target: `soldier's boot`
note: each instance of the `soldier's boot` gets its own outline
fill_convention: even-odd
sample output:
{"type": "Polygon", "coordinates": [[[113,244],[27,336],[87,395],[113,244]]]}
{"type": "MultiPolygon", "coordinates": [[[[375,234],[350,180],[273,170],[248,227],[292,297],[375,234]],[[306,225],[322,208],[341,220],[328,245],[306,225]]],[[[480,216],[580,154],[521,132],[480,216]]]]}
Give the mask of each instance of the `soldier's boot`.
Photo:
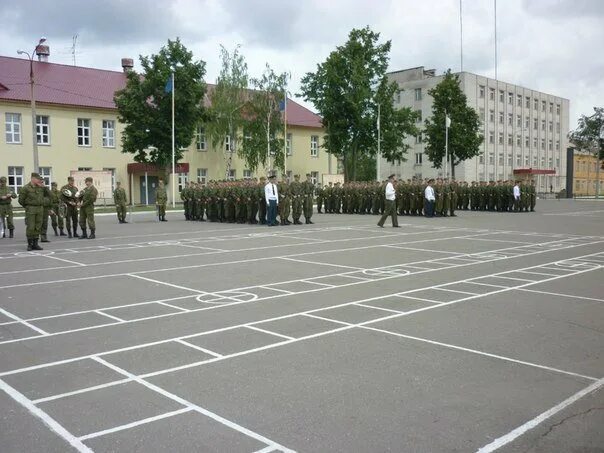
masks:
{"type": "Polygon", "coordinates": [[[74,235],[74,236],[79,238],[80,239],[87,239],[87,233],[85,228],[82,228],[82,234],[78,237],[79,236],[75,236],[75,232],[74,235]]]}
{"type": "Polygon", "coordinates": [[[9,232],[9,238],[12,238],[10,239],[14,238],[14,229],[10,229],[9,232]]]}
{"type": "Polygon", "coordinates": [[[284,222],[287,222],[283,219],[281,219],[281,222],[280,222],[282,226],[288,225],[284,222]]]}
{"type": "Polygon", "coordinates": [[[41,242],[50,242],[47,238],[47,237],[46,233],[42,233],[41,236],[41,242]]]}
{"type": "Polygon", "coordinates": [[[67,228],[68,234],[68,238],[72,238],[73,237],[72,232],[70,228],[67,228]]]}
{"type": "Polygon", "coordinates": [[[306,219],[306,224],[313,224],[315,223],[310,220],[311,219],[306,219]]]}
{"type": "Polygon", "coordinates": [[[88,235],[88,239],[94,239],[96,238],[95,233],[95,229],[91,229],[91,232],[89,236],[88,235]]]}
{"type": "Polygon", "coordinates": [[[59,236],[58,231],[56,226],[51,227],[53,228],[55,236],[59,236]]]}
{"type": "MultiPolygon", "coordinates": [[[[60,228],[60,234],[58,235],[63,236],[67,236],[65,233],[63,228],[60,228]]],[[[71,235],[69,236],[70,238],[71,236],[71,235]]]]}
{"type": "Polygon", "coordinates": [[[43,248],[42,247],[38,245],[38,239],[36,238],[32,240],[32,249],[35,250],[43,250],[43,248]]]}
{"type": "Polygon", "coordinates": [[[29,238],[27,240],[28,244],[27,247],[27,251],[32,251],[33,249],[33,240],[29,238]]]}
{"type": "Polygon", "coordinates": [[[161,218],[161,221],[166,222],[168,221],[166,219],[165,216],[164,214],[161,218]]]}

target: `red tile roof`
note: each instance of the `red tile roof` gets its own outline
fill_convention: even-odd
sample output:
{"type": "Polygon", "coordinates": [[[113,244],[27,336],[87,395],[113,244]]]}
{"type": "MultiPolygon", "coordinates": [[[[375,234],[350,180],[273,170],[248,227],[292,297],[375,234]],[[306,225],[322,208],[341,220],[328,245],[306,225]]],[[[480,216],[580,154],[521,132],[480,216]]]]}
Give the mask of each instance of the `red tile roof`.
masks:
{"type": "MultiPolygon", "coordinates": [[[[34,61],[34,69],[36,96],[36,102],[41,103],[88,108],[116,109],[113,99],[114,93],[125,86],[126,77],[123,72],[113,71],[34,61]]],[[[0,100],[24,102],[30,102],[29,65],[29,59],[0,56],[0,100]]],[[[318,128],[322,127],[320,117],[301,105],[288,98],[287,109],[287,121],[289,125],[296,126],[318,128]]]]}

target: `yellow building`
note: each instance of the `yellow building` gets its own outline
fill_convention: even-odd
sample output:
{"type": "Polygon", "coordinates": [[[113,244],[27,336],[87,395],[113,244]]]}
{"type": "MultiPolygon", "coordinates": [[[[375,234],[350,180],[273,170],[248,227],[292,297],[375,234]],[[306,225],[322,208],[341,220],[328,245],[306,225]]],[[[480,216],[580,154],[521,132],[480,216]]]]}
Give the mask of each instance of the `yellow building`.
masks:
{"type": "Polygon", "coordinates": [[[573,157],[573,196],[594,196],[596,192],[596,183],[599,172],[600,188],[600,194],[604,194],[604,171],[601,167],[604,163],[603,161],[598,162],[596,156],[590,153],[577,151],[575,149],[573,157]],[[601,166],[598,173],[598,163],[601,166]]]}
{"type": "MultiPolygon", "coordinates": [[[[113,101],[114,92],[124,87],[126,82],[125,72],[131,68],[131,60],[123,59],[123,71],[111,71],[34,61],[33,65],[36,108],[36,131],[39,160],[39,171],[49,183],[56,180],[60,186],[64,184],[71,171],[104,170],[113,172],[113,183],[120,180],[135,203],[153,202],[152,193],[160,173],[151,166],[147,167],[134,163],[131,155],[121,153],[121,134],[124,126],[118,122],[118,113],[113,101]]],[[[6,175],[10,186],[16,191],[29,181],[29,176],[33,169],[33,144],[32,117],[30,105],[30,60],[0,56],[0,117],[4,122],[4,135],[0,141],[0,175],[6,175]]],[[[337,160],[321,149],[323,133],[320,117],[288,98],[287,111],[287,146],[286,169],[288,175],[311,173],[316,182],[321,182],[323,175],[337,173],[337,160]]],[[[227,159],[231,159],[229,179],[261,177],[265,171],[261,168],[254,173],[247,169],[243,160],[229,151],[228,143],[221,149],[215,149],[209,144],[200,127],[194,141],[185,152],[178,171],[177,190],[188,180],[203,181],[226,179],[227,159]]]]}

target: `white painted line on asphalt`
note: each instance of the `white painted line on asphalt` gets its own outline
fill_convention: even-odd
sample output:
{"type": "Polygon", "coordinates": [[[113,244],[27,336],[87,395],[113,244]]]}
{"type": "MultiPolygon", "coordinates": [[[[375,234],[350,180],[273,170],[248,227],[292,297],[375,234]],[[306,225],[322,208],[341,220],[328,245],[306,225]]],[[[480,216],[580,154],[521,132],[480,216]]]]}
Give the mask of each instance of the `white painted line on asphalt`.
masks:
{"type": "Polygon", "coordinates": [[[450,254],[455,255],[468,255],[465,253],[455,252],[440,250],[435,250],[419,248],[403,246],[397,246],[395,245],[391,247],[393,247],[398,248],[404,250],[408,250],[425,252],[434,253],[450,254]]]}
{"type": "Polygon", "coordinates": [[[131,379],[127,378],[115,381],[111,381],[106,383],[84,388],[72,391],[41,398],[32,401],[33,404],[37,405],[42,403],[75,395],[89,392],[126,383],[131,382],[131,379]]]}
{"type": "Polygon", "coordinates": [[[522,273],[534,274],[536,275],[547,276],[549,277],[558,275],[560,274],[555,274],[542,272],[532,271],[522,271],[522,273]]]}
{"type": "Polygon", "coordinates": [[[82,453],[90,453],[93,451],[85,445],[45,412],[33,404],[29,399],[12,387],[7,384],[0,378],[0,389],[4,391],[9,396],[26,409],[29,413],[38,418],[51,430],[77,450],[82,453]]]}
{"type": "MultiPolygon", "coordinates": [[[[406,298],[413,299],[438,305],[442,305],[446,302],[439,301],[435,301],[430,299],[422,298],[410,295],[406,293],[400,293],[402,294],[397,294],[395,295],[402,298],[406,298]]],[[[434,289],[432,288],[422,288],[422,290],[430,289],[434,289]]]]}
{"type": "MultiPolygon", "coordinates": [[[[483,283],[473,280],[472,281],[468,281],[468,282],[473,284],[478,285],[496,288],[509,288],[509,287],[498,285],[483,283]]],[[[486,276],[484,277],[478,277],[481,278],[487,278],[491,276],[486,276]]],[[[572,275],[570,274],[567,274],[564,276],[568,275],[572,275]]]]}
{"type": "MultiPolygon", "coordinates": [[[[497,278],[501,278],[504,279],[521,281],[528,282],[537,282],[542,280],[540,280],[526,279],[513,277],[509,277],[502,275],[498,275],[497,278]]],[[[516,272],[515,270],[507,272],[507,273],[516,272]]]]}
{"type": "Polygon", "coordinates": [[[0,308],[0,313],[6,316],[7,317],[12,319],[19,323],[24,325],[29,328],[39,333],[44,336],[50,335],[49,334],[49,333],[33,325],[14,314],[2,308],[0,308]]]}
{"type": "Polygon", "coordinates": [[[315,265],[319,265],[333,267],[338,267],[359,270],[365,270],[365,268],[351,266],[336,264],[312,261],[298,259],[285,257],[280,257],[282,258],[277,258],[279,259],[296,262],[310,264],[315,265]]]}
{"type": "MultiPolygon", "coordinates": [[[[104,312],[105,311],[98,310],[94,310],[94,313],[104,316],[119,322],[119,323],[123,323],[127,321],[126,320],[104,312]]],[[[113,325],[116,323],[112,323],[108,325],[113,325]]],[[[106,310],[111,310],[109,309],[103,309],[106,310]]]]}
{"type": "Polygon", "coordinates": [[[287,453],[296,453],[292,450],[288,449],[281,445],[257,433],[204,408],[193,403],[139,377],[110,363],[99,357],[93,357],[94,360],[123,375],[144,386],[153,391],[186,407],[194,410],[230,428],[266,444],[275,446],[287,453]]]}
{"type": "Polygon", "coordinates": [[[290,336],[289,336],[278,333],[268,330],[257,327],[253,325],[246,325],[245,328],[263,333],[271,335],[282,338],[288,340],[292,340],[295,338],[290,336]]]}
{"type": "MultiPolygon", "coordinates": [[[[335,288],[338,286],[334,285],[313,281],[309,279],[301,279],[300,282],[312,284],[322,286],[333,288],[335,288]]],[[[314,277],[317,278],[324,278],[322,277],[314,277]]]]}
{"type": "Polygon", "coordinates": [[[571,396],[555,406],[506,434],[496,439],[490,443],[480,448],[476,453],[490,453],[510,443],[527,432],[533,429],[540,424],[563,410],[580,399],[600,389],[604,384],[604,379],[600,379],[587,387],[571,396]]]}
{"type": "MultiPolygon", "coordinates": [[[[353,326],[353,324],[335,319],[324,317],[317,315],[312,312],[306,312],[304,313],[300,313],[299,315],[320,320],[326,321],[347,326],[346,328],[353,326]]],[[[332,329],[327,331],[321,332],[322,335],[330,333],[339,332],[343,330],[342,328],[332,329]]],[[[326,309],[317,310],[317,311],[322,311],[326,309]]],[[[307,337],[303,337],[299,339],[306,338],[307,337]]]]}
{"type": "Polygon", "coordinates": [[[600,302],[604,302],[604,299],[595,298],[591,297],[575,295],[547,291],[535,290],[524,288],[518,288],[519,291],[523,291],[540,294],[550,295],[569,298],[594,301],[600,302]]]}
{"type": "MultiPolygon", "coordinates": [[[[454,290],[446,286],[442,286],[444,287],[434,288],[436,290],[451,292],[463,294],[468,295],[478,295],[481,293],[475,293],[466,291],[454,290]]],[[[451,283],[451,285],[456,285],[457,283],[456,281],[455,283],[451,283]]]]}
{"type": "Polygon", "coordinates": [[[174,340],[174,341],[190,348],[198,350],[214,357],[218,358],[223,357],[223,355],[210,350],[191,343],[181,339],[176,339],[178,340],[174,340]]]}
{"type": "Polygon", "coordinates": [[[403,311],[391,309],[375,306],[369,304],[361,303],[357,303],[353,305],[373,309],[380,310],[393,313],[404,313],[403,311]]]}
{"type": "Polygon", "coordinates": [[[86,266],[86,264],[62,258],[60,258],[56,256],[48,254],[44,255],[39,255],[44,257],[49,258],[60,261],[72,264],[79,266],[86,266]]]}
{"type": "Polygon", "coordinates": [[[417,341],[462,351],[497,359],[518,364],[525,365],[537,368],[581,378],[586,380],[597,381],[597,378],[576,373],[556,368],[516,359],[508,357],[468,348],[419,337],[407,335],[392,331],[372,327],[364,325],[358,325],[359,328],[369,330],[375,331],[403,338],[417,341]]]}
{"type": "MultiPolygon", "coordinates": [[[[264,285],[262,286],[258,286],[258,288],[262,288],[262,289],[275,291],[290,295],[295,293],[290,291],[278,288],[273,287],[268,285],[264,285]]],[[[275,283],[275,285],[278,284],[280,283],[275,283]]]]}
{"type": "Polygon", "coordinates": [[[188,291],[193,292],[199,294],[209,294],[209,293],[195,289],[190,288],[179,285],[174,284],[153,279],[135,274],[124,274],[126,275],[135,278],[141,279],[150,282],[171,287],[188,291]]]}
{"type": "Polygon", "coordinates": [[[178,310],[182,312],[190,312],[191,310],[174,305],[163,302],[157,302],[157,304],[161,305],[178,310]]]}
{"type": "Polygon", "coordinates": [[[195,410],[191,407],[186,407],[180,409],[155,416],[143,419],[116,427],[92,433],[77,438],[81,441],[83,441],[103,436],[149,423],[185,413],[195,410]]]}

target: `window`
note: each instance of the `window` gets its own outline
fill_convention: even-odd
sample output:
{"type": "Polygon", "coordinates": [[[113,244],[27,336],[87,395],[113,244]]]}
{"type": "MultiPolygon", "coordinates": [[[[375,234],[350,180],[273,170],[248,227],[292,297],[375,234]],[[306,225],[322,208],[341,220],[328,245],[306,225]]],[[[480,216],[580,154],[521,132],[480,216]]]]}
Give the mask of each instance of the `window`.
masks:
{"type": "Polygon", "coordinates": [[[479,157],[479,164],[484,164],[484,154],[480,154],[479,157]]]}
{"type": "Polygon", "coordinates": [[[489,115],[489,122],[494,123],[495,119],[494,119],[495,117],[494,110],[491,109],[489,115]]]}
{"type": "Polygon", "coordinates": [[[498,144],[503,145],[504,143],[504,137],[503,132],[500,132],[498,136],[498,144]]]}
{"type": "Polygon", "coordinates": [[[18,194],[20,188],[23,187],[23,175],[24,167],[14,167],[8,166],[8,185],[12,190],[16,194],[18,194]]]}
{"type": "Polygon", "coordinates": [[[489,175],[489,181],[493,181],[495,178],[494,172],[490,172],[489,175]]]}
{"type": "Polygon", "coordinates": [[[533,166],[536,167],[537,167],[538,163],[538,158],[535,154],[533,157],[533,166]]]}
{"type": "Polygon", "coordinates": [[[551,121],[549,121],[548,128],[549,132],[553,132],[553,122],[551,121]]]}
{"type": "Polygon", "coordinates": [[[494,101],[495,97],[495,90],[494,88],[490,88],[489,91],[489,99],[494,101]]]}
{"type": "Polygon", "coordinates": [[[509,92],[508,93],[508,104],[512,105],[513,103],[513,93],[509,92]]]}
{"type": "Polygon", "coordinates": [[[524,164],[527,168],[530,164],[530,156],[527,154],[525,154],[524,159],[524,164]]]}
{"type": "Polygon", "coordinates": [[[37,144],[42,145],[50,145],[49,126],[49,117],[41,115],[36,115],[36,130],[37,144]]]}
{"type": "Polygon", "coordinates": [[[482,107],[480,107],[479,110],[479,116],[480,120],[484,123],[485,117],[485,109],[482,107]]]}
{"type": "Polygon", "coordinates": [[[505,94],[503,90],[499,90],[499,102],[503,103],[504,101],[505,94]]]}
{"type": "Polygon", "coordinates": [[[416,101],[421,101],[422,99],[422,89],[420,88],[415,88],[414,92],[415,100],[416,101]]]}
{"type": "Polygon", "coordinates": [[[102,120],[102,147],[115,148],[115,120],[102,120]]]}
{"type": "Polygon", "coordinates": [[[396,97],[397,101],[396,102],[400,104],[401,102],[401,92],[399,91],[397,91],[397,99],[396,97]]]}
{"type": "Polygon", "coordinates": [[[546,101],[542,101],[541,104],[542,106],[541,111],[544,112],[546,111],[546,101]]]}
{"type": "Polygon", "coordinates": [[[42,177],[46,186],[50,187],[52,180],[52,171],[51,167],[39,167],[39,173],[42,177]]]}
{"type": "Polygon", "coordinates": [[[516,138],[516,145],[517,147],[521,147],[522,143],[522,139],[520,135],[517,135],[516,138]]]}
{"type": "Polygon", "coordinates": [[[178,173],[177,176],[177,181],[178,183],[177,190],[179,193],[186,187],[188,180],[188,173],[178,173]]]}
{"type": "Polygon", "coordinates": [[[197,182],[199,182],[203,184],[206,184],[207,182],[207,169],[205,168],[198,168],[197,171],[197,182]]]}
{"type": "Polygon", "coordinates": [[[518,107],[522,107],[522,95],[518,94],[520,95],[517,95],[517,105],[518,107]]]}
{"type": "Polygon", "coordinates": [[[525,99],[525,108],[530,108],[530,98],[528,95],[525,99]]]}
{"type": "Polygon", "coordinates": [[[415,136],[415,144],[421,144],[422,142],[422,133],[420,132],[419,134],[415,136]]]}
{"type": "Polygon", "coordinates": [[[521,115],[517,115],[517,118],[516,125],[518,128],[522,127],[522,119],[521,115]]]}
{"type": "Polygon", "coordinates": [[[545,150],[545,139],[542,139],[541,142],[541,149],[544,150],[545,150]]]}
{"type": "Polygon", "coordinates": [[[494,153],[489,153],[489,164],[492,165],[494,164],[494,153]]]}
{"type": "Polygon", "coordinates": [[[528,129],[529,129],[530,125],[530,118],[527,116],[525,119],[525,128],[528,129]]]}
{"type": "Polygon", "coordinates": [[[505,165],[504,164],[504,158],[503,154],[500,154],[498,157],[498,164],[501,166],[505,165]]]}
{"type": "Polygon", "coordinates": [[[485,86],[481,85],[479,87],[479,98],[481,98],[481,99],[485,97],[485,86]]]}
{"type": "Polygon", "coordinates": [[[318,152],[319,136],[313,135],[311,138],[310,149],[310,153],[311,157],[318,157],[318,152]]]}
{"type": "Polygon", "coordinates": [[[546,127],[546,122],[547,121],[543,120],[541,122],[541,130],[544,131],[545,131],[546,127]]]}
{"type": "Polygon", "coordinates": [[[560,141],[556,141],[556,146],[555,144],[556,148],[555,148],[558,152],[560,149],[560,141]]]}
{"type": "Polygon", "coordinates": [[[534,99],[534,110],[538,110],[538,99],[534,99]]]}
{"type": "MultiPolygon", "coordinates": [[[[5,113],[5,135],[6,143],[21,143],[21,115],[17,113],[5,113]]],[[[10,167],[13,168],[22,168],[20,167],[10,167]]]]}
{"type": "Polygon", "coordinates": [[[510,146],[514,145],[513,144],[513,139],[512,134],[508,134],[507,140],[507,144],[510,146]]]}
{"type": "Polygon", "coordinates": [[[533,128],[534,130],[538,130],[538,120],[539,119],[535,118],[533,120],[533,128]]]}
{"type": "Polygon", "coordinates": [[[232,181],[236,180],[236,170],[234,169],[230,169],[228,173],[228,175],[227,180],[232,181]]]}
{"type": "Polygon", "coordinates": [[[422,163],[423,158],[423,154],[421,153],[415,153],[415,164],[417,165],[421,165],[422,163]]]}
{"type": "Polygon", "coordinates": [[[557,122],[556,125],[556,133],[560,133],[560,122],[557,122]]]}
{"type": "Polygon", "coordinates": [[[559,115],[560,115],[560,104],[556,104],[556,114],[559,115]]]}
{"type": "Polygon", "coordinates": [[[416,117],[416,123],[421,123],[423,119],[422,116],[422,110],[416,110],[415,112],[417,116],[416,117]]]}
{"type": "Polygon", "coordinates": [[[292,154],[292,135],[291,133],[287,133],[286,144],[286,154],[287,156],[291,156],[292,154]]]}
{"type": "Polygon", "coordinates": [[[525,147],[527,147],[527,149],[530,145],[530,140],[528,136],[526,136],[525,139],[525,147]]]}
{"type": "Polygon", "coordinates": [[[516,166],[518,167],[522,166],[521,165],[522,159],[521,161],[522,156],[519,154],[517,154],[516,157],[516,166]]]}
{"type": "Polygon", "coordinates": [[[115,188],[115,176],[116,172],[115,168],[103,168],[103,171],[110,171],[111,173],[111,186],[112,192],[115,188]]]}
{"type": "Polygon", "coordinates": [[[251,170],[247,169],[244,169],[243,172],[243,178],[246,179],[252,179],[252,174],[251,170]]]}
{"type": "Polygon", "coordinates": [[[513,162],[512,161],[512,154],[510,153],[508,153],[507,158],[507,165],[511,166],[513,162]]]}
{"type": "MultiPolygon", "coordinates": [[[[556,159],[556,168],[558,168],[559,170],[560,166],[560,159],[558,156],[556,159]]],[[[595,184],[595,181],[594,182],[595,184]]]]}
{"type": "Polygon", "coordinates": [[[504,112],[499,112],[499,122],[500,124],[504,124],[504,112]]]}
{"type": "Polygon", "coordinates": [[[533,147],[536,148],[538,147],[538,140],[535,136],[533,139],[533,147]]]}
{"type": "Polygon", "coordinates": [[[553,149],[553,144],[551,138],[548,142],[548,150],[552,151],[553,149]]]}
{"type": "Polygon", "coordinates": [[[550,103],[549,106],[549,113],[553,113],[553,103],[550,103]]]}
{"type": "Polygon", "coordinates": [[[509,113],[508,116],[508,125],[511,126],[513,125],[513,114],[509,113]]]}
{"type": "Polygon", "coordinates": [[[313,184],[313,185],[317,185],[317,184],[319,181],[319,172],[315,171],[312,171],[311,174],[311,180],[313,184]]]}
{"type": "Polygon", "coordinates": [[[548,168],[550,168],[550,170],[553,166],[553,159],[551,156],[548,160],[548,168]]]}
{"type": "Polygon", "coordinates": [[[490,144],[494,144],[494,134],[491,130],[489,133],[489,142],[490,144]]]}
{"type": "Polygon", "coordinates": [[[90,123],[90,119],[82,119],[78,118],[77,121],[77,132],[78,146],[90,146],[91,132],[90,123]]]}
{"type": "Polygon", "coordinates": [[[203,127],[202,126],[198,126],[196,130],[195,137],[196,150],[199,151],[207,151],[207,147],[205,131],[203,127]]]}
{"type": "Polygon", "coordinates": [[[224,140],[225,146],[225,151],[230,152],[232,151],[231,146],[231,139],[230,135],[226,135],[225,138],[225,142],[224,140]]]}
{"type": "Polygon", "coordinates": [[[92,171],[92,167],[78,167],[78,171],[92,171]]]}

